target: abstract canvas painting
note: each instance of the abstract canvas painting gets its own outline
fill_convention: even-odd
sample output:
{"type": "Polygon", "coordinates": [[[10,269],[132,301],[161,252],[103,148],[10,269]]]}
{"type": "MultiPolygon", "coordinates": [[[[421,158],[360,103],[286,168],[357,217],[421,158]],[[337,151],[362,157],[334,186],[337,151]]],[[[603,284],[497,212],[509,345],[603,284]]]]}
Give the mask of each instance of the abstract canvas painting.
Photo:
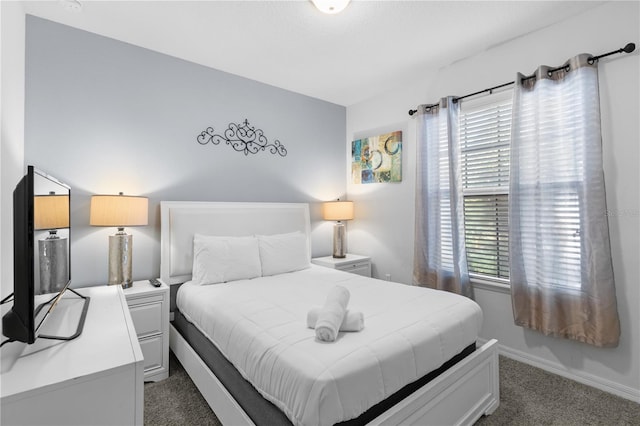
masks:
{"type": "Polygon", "coordinates": [[[375,136],[352,141],[352,181],[356,184],[394,182],[401,182],[402,178],[402,130],[375,136]]]}

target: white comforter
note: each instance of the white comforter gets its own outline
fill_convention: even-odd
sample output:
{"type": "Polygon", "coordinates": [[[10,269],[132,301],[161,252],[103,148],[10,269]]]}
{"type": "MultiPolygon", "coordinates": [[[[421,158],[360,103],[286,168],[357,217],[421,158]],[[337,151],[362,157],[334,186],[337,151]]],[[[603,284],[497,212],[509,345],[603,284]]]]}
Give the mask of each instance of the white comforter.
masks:
{"type": "Polygon", "coordinates": [[[283,411],[295,425],[328,425],[354,418],[403,387],[435,369],[475,340],[482,321],[482,313],[478,305],[470,299],[445,292],[371,279],[314,265],[309,269],[280,275],[213,285],[201,286],[185,283],[178,291],[177,304],[182,313],[206,335],[260,393],[283,411]],[[312,306],[323,305],[328,289],[339,283],[351,292],[350,309],[364,311],[365,329],[356,333],[340,333],[335,343],[323,343],[316,340],[314,330],[306,328],[306,313],[312,306]]]}

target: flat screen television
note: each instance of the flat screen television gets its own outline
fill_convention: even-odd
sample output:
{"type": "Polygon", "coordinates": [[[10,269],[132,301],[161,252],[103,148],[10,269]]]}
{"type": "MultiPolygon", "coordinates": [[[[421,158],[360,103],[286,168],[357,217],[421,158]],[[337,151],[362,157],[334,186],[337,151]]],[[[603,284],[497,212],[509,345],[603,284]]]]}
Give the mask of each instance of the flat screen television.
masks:
{"type": "Polygon", "coordinates": [[[67,340],[77,337],[81,333],[89,299],[68,288],[71,280],[70,245],[70,187],[51,176],[28,165],[27,172],[17,185],[13,194],[14,281],[13,294],[13,306],[2,318],[2,333],[12,341],[17,341],[33,344],[38,337],[67,340]],[[76,333],[70,336],[52,336],[39,333],[42,326],[64,294],[68,289],[85,300],[76,333]]]}

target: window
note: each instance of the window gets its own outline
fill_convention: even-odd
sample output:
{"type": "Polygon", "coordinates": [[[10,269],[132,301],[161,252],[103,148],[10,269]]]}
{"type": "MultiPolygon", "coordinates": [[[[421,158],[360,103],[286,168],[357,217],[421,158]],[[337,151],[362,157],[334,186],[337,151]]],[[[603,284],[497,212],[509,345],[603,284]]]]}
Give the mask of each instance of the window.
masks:
{"type": "Polygon", "coordinates": [[[580,220],[580,184],[574,181],[566,182],[544,182],[530,190],[523,186],[520,190],[537,193],[544,192],[545,196],[534,203],[522,203],[523,216],[535,225],[524,226],[521,233],[524,266],[531,280],[531,286],[550,288],[564,291],[575,290],[580,290],[583,282],[581,269],[583,244],[580,220]]]}
{"type": "MultiPolygon", "coordinates": [[[[468,268],[472,277],[509,283],[509,244],[508,217],[512,90],[501,93],[480,99],[462,102],[460,116],[460,134],[466,244],[468,268]]],[[[540,233],[546,237],[536,242],[524,241],[529,246],[557,246],[562,248],[562,255],[556,255],[549,263],[551,270],[539,272],[545,275],[537,280],[543,285],[558,287],[579,288],[581,280],[580,273],[581,244],[579,218],[580,203],[575,176],[565,176],[563,180],[544,183],[557,187],[561,186],[564,190],[557,194],[553,201],[553,207],[549,212],[549,225],[543,224],[540,233]]],[[[561,146],[547,150],[557,157],[570,157],[561,146]]]]}
{"type": "Polygon", "coordinates": [[[464,208],[467,260],[469,271],[472,277],[489,279],[508,283],[509,275],[508,204],[509,176],[509,168],[512,92],[509,90],[496,95],[475,100],[465,101],[461,104],[459,132],[460,131],[462,177],[464,200],[464,208]]]}
{"type": "Polygon", "coordinates": [[[594,160],[601,144],[600,133],[594,126],[599,124],[597,103],[593,107],[593,99],[582,93],[584,81],[575,74],[569,74],[565,84],[547,80],[536,83],[536,88],[522,94],[518,120],[519,162],[518,197],[512,198],[517,207],[513,213],[520,221],[518,232],[521,243],[521,253],[516,254],[521,260],[524,270],[518,273],[514,271],[513,276],[526,276],[527,286],[562,291],[580,291],[586,282],[589,248],[593,243],[592,239],[600,240],[602,236],[592,231],[589,218],[601,214],[603,207],[589,208],[589,199],[593,199],[595,194],[604,194],[604,187],[597,184],[597,177],[601,178],[601,160],[594,160]]]}

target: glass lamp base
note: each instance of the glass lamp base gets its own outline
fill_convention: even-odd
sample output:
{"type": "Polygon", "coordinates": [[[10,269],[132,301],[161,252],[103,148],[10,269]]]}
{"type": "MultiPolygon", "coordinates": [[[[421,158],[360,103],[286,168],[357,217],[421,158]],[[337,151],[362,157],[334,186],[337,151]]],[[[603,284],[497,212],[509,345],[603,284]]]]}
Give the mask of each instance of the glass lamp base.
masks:
{"type": "Polygon", "coordinates": [[[333,258],[346,258],[346,247],[345,224],[339,222],[334,225],[333,234],[333,258]]]}
{"type": "Polygon", "coordinates": [[[39,275],[40,286],[35,289],[35,294],[40,294],[55,293],[61,291],[67,283],[69,277],[68,264],[68,238],[49,238],[38,241],[39,253],[39,275]]]}
{"type": "Polygon", "coordinates": [[[121,232],[109,237],[109,268],[108,285],[122,285],[124,289],[131,287],[133,283],[132,278],[132,235],[121,232]]]}

